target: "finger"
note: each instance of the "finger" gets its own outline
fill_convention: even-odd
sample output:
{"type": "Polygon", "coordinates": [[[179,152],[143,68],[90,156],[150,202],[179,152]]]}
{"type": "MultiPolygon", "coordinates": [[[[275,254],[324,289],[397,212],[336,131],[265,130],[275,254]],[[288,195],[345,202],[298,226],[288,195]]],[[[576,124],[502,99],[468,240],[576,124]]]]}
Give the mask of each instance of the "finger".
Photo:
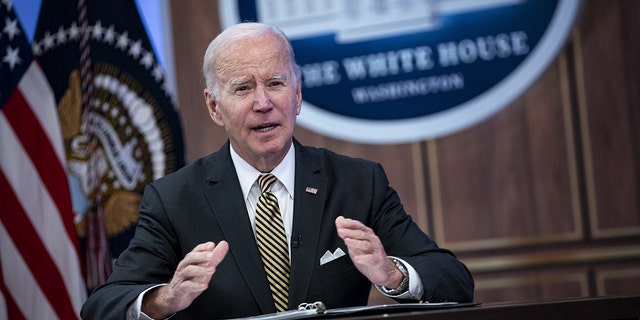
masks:
{"type": "Polygon", "coordinates": [[[205,268],[205,272],[210,273],[214,272],[217,265],[224,259],[230,247],[226,241],[220,241],[217,245],[212,242],[205,243],[196,247],[196,248],[185,257],[184,261],[185,265],[197,265],[205,268]]]}
{"type": "Polygon", "coordinates": [[[340,228],[353,229],[359,229],[365,226],[365,225],[360,222],[360,221],[348,218],[342,217],[344,216],[340,216],[336,218],[335,223],[336,221],[336,226],[340,228]]]}
{"type": "Polygon", "coordinates": [[[366,235],[365,239],[349,238],[343,238],[343,240],[348,249],[351,254],[356,255],[365,255],[372,254],[377,255],[384,252],[383,247],[379,239],[374,233],[366,235]]]}
{"type": "Polygon", "coordinates": [[[186,265],[185,267],[178,271],[177,276],[184,281],[190,281],[201,282],[200,279],[202,278],[206,278],[212,275],[215,269],[216,268],[212,265],[205,266],[201,265],[196,265],[190,264],[192,265],[186,265]]]}
{"type": "Polygon", "coordinates": [[[187,265],[182,272],[181,276],[186,280],[200,284],[207,284],[215,272],[216,268],[226,255],[229,249],[228,243],[225,241],[220,241],[213,249],[211,252],[206,252],[206,261],[195,265],[187,265]]]}
{"type": "Polygon", "coordinates": [[[200,265],[207,266],[213,258],[213,251],[215,248],[215,244],[212,242],[207,242],[198,245],[184,257],[182,261],[178,265],[177,270],[180,270],[190,265],[200,265]]]}
{"type": "Polygon", "coordinates": [[[367,241],[371,240],[372,236],[374,235],[373,231],[369,228],[363,225],[360,225],[355,228],[351,227],[344,227],[340,226],[337,230],[339,235],[343,240],[347,238],[357,240],[367,241]]]}
{"type": "Polygon", "coordinates": [[[372,230],[363,223],[357,220],[346,218],[339,216],[336,220],[335,222],[338,229],[354,230],[359,230],[368,233],[372,230]]]}
{"type": "Polygon", "coordinates": [[[196,246],[191,252],[205,252],[214,250],[216,244],[210,241],[208,242],[202,243],[196,246]]]}
{"type": "Polygon", "coordinates": [[[185,258],[190,264],[195,263],[200,263],[205,262],[211,259],[213,251],[215,248],[215,244],[212,242],[206,242],[196,246],[193,250],[186,255],[185,258]]]}
{"type": "Polygon", "coordinates": [[[220,241],[215,247],[212,253],[212,257],[211,261],[213,264],[213,266],[217,266],[224,258],[228,252],[229,248],[228,242],[224,241],[220,241]]]}
{"type": "Polygon", "coordinates": [[[338,233],[341,238],[344,239],[350,239],[362,241],[370,241],[372,237],[373,233],[363,230],[340,229],[339,229],[338,228],[338,233]]]}

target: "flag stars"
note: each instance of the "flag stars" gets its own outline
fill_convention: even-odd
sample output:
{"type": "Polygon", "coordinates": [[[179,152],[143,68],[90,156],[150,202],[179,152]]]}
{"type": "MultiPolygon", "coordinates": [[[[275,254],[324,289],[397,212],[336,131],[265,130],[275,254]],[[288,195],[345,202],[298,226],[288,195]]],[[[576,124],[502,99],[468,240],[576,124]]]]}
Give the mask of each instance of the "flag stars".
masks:
{"type": "Polygon", "coordinates": [[[95,25],[93,27],[92,34],[92,38],[99,41],[102,40],[103,35],[105,30],[104,29],[101,24],[101,21],[97,21],[95,25]]]}
{"type": "Polygon", "coordinates": [[[148,51],[144,53],[142,59],[140,60],[140,64],[142,64],[147,70],[151,68],[154,64],[154,62],[153,53],[148,51]]]}
{"type": "Polygon", "coordinates": [[[9,64],[10,70],[14,69],[15,65],[20,64],[22,61],[19,56],[19,48],[13,49],[11,47],[7,47],[6,54],[3,58],[3,60],[2,61],[8,64],[9,64]]]}
{"type": "Polygon", "coordinates": [[[48,51],[49,50],[53,48],[55,44],[54,37],[48,32],[50,31],[46,31],[44,36],[43,43],[44,49],[48,51]]]}
{"type": "Polygon", "coordinates": [[[163,73],[161,69],[158,65],[155,65],[151,73],[152,73],[152,75],[157,82],[160,82],[163,78],[163,73]]]}
{"type": "Polygon", "coordinates": [[[73,22],[69,29],[68,34],[69,40],[73,41],[77,41],[80,37],[80,31],[76,23],[77,22],[73,22]]]}
{"type": "Polygon", "coordinates": [[[128,53],[136,59],[141,55],[142,49],[142,43],[140,39],[132,44],[128,53]]]}
{"type": "Polygon", "coordinates": [[[61,26],[60,26],[55,36],[58,44],[62,44],[66,43],[67,37],[67,35],[65,29],[61,26]]]}
{"type": "MultiPolygon", "coordinates": [[[[166,95],[171,95],[164,80],[164,73],[155,58],[152,50],[144,49],[142,40],[138,40],[130,39],[127,30],[122,33],[117,32],[115,26],[112,24],[107,27],[103,26],[101,21],[97,21],[94,25],[87,26],[88,32],[92,40],[110,45],[126,53],[134,58],[141,66],[150,71],[150,74],[156,82],[162,84],[166,95]]],[[[43,38],[38,41],[33,41],[32,45],[32,50],[35,56],[41,56],[47,52],[53,50],[56,46],[79,41],[82,35],[81,29],[75,21],[67,28],[61,25],[53,35],[48,31],[45,32],[43,38]]],[[[15,31],[13,26],[9,26],[9,21],[3,31],[13,37],[14,32],[20,32],[19,28],[15,31]]],[[[1,38],[4,33],[0,33],[1,38]]]]}
{"type": "Polygon", "coordinates": [[[121,49],[123,52],[127,48],[129,44],[128,33],[126,30],[125,32],[120,35],[117,40],[116,44],[116,48],[121,49]]]}
{"type": "Polygon", "coordinates": [[[7,17],[5,20],[5,27],[3,28],[3,32],[8,35],[10,41],[12,41],[14,36],[16,36],[20,34],[20,29],[18,26],[18,20],[12,20],[7,17]]]}
{"type": "Polygon", "coordinates": [[[103,41],[109,44],[113,44],[115,40],[116,34],[115,35],[115,30],[113,25],[111,25],[106,31],[104,35],[103,41]]]}

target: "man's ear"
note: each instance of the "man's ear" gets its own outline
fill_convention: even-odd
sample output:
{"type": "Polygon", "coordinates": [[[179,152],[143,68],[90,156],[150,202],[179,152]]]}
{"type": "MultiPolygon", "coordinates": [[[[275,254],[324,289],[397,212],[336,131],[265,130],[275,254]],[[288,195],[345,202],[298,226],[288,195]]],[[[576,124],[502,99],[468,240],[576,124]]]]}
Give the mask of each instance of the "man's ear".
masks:
{"type": "Polygon", "coordinates": [[[220,126],[224,126],[224,124],[218,111],[216,101],[209,89],[205,88],[204,91],[204,96],[208,111],[211,118],[216,124],[220,126]]]}
{"type": "Polygon", "coordinates": [[[302,97],[301,85],[297,87],[296,96],[297,102],[297,106],[296,115],[299,115],[301,111],[302,97]]]}

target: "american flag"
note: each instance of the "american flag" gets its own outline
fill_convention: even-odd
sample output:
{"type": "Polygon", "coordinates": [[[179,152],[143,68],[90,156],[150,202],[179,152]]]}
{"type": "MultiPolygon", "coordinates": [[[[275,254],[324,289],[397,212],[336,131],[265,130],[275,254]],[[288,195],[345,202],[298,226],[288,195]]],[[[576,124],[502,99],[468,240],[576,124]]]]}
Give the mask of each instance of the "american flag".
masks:
{"type": "Polygon", "coordinates": [[[0,267],[0,319],[78,319],[81,306],[86,297],[86,288],[83,280],[74,217],[66,172],[65,155],[54,94],[31,50],[30,46],[9,1],[0,1],[0,267]]]}

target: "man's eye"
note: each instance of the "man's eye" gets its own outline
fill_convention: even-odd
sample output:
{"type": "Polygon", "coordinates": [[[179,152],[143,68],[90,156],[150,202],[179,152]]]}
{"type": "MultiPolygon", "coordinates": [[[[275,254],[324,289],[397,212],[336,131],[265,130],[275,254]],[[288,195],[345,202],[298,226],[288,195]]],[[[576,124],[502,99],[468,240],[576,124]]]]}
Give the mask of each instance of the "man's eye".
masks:
{"type": "Polygon", "coordinates": [[[236,88],[236,92],[241,92],[249,90],[249,87],[247,86],[241,86],[236,88]]]}
{"type": "Polygon", "coordinates": [[[274,81],[270,83],[269,86],[274,87],[276,87],[284,85],[285,84],[281,81],[274,81]]]}

